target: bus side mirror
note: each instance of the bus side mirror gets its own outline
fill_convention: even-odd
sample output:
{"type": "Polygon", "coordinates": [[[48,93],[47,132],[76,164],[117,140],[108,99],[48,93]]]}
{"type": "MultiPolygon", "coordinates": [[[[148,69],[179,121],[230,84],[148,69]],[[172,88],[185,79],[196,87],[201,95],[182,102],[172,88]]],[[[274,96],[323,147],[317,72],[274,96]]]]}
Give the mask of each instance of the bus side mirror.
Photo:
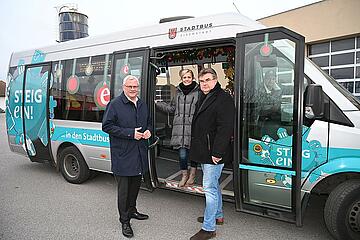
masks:
{"type": "Polygon", "coordinates": [[[321,85],[311,84],[307,86],[305,93],[305,103],[304,101],[305,109],[305,117],[309,119],[319,119],[323,118],[324,114],[324,97],[321,85]]]}

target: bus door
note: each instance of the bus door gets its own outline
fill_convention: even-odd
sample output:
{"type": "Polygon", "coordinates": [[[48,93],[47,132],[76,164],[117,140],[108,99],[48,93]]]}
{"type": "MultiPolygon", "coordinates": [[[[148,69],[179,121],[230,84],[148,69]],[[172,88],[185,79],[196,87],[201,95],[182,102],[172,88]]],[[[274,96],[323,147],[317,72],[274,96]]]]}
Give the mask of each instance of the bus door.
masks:
{"type": "Polygon", "coordinates": [[[304,37],[284,28],[272,28],[237,35],[236,68],[237,79],[239,79],[236,89],[237,119],[235,134],[235,168],[234,166],[236,204],[237,210],[291,222],[302,225],[301,208],[301,142],[303,107],[302,96],[304,81],[304,37]]]}
{"type": "MultiPolygon", "coordinates": [[[[110,86],[111,98],[112,99],[118,96],[122,93],[123,89],[123,80],[127,75],[132,75],[138,78],[140,82],[139,83],[139,97],[147,103],[148,107],[150,107],[154,104],[149,103],[150,98],[149,93],[151,87],[148,80],[154,72],[149,64],[150,54],[150,48],[141,48],[137,49],[122,50],[118,52],[114,52],[112,64],[113,68],[111,82],[110,86]]],[[[152,191],[155,185],[152,179],[155,178],[151,175],[153,174],[151,164],[149,164],[149,172],[143,177],[143,181],[142,188],[152,191]]],[[[154,155],[152,147],[154,144],[155,137],[153,133],[149,143],[149,162],[153,159],[152,155],[154,155]]]]}
{"type": "Polygon", "coordinates": [[[25,71],[25,76],[23,84],[23,90],[21,95],[22,101],[22,109],[21,114],[23,121],[23,136],[21,140],[24,144],[27,153],[31,161],[36,162],[48,162],[53,160],[50,141],[51,129],[51,121],[48,120],[53,117],[53,111],[49,111],[50,107],[49,97],[49,90],[52,79],[50,74],[51,72],[51,63],[45,63],[43,64],[38,64],[26,66],[25,71]]]}

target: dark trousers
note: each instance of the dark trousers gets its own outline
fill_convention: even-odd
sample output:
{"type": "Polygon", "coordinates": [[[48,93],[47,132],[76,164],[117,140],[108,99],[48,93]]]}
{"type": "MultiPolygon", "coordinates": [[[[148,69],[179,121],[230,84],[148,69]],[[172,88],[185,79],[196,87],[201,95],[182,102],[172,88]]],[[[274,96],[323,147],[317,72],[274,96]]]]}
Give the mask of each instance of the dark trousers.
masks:
{"type": "Polygon", "coordinates": [[[135,212],[137,211],[136,206],[136,202],[141,183],[141,176],[116,176],[115,174],[115,178],[118,186],[118,209],[120,217],[120,219],[119,217],[121,223],[129,223],[130,221],[130,214],[135,212]]]}

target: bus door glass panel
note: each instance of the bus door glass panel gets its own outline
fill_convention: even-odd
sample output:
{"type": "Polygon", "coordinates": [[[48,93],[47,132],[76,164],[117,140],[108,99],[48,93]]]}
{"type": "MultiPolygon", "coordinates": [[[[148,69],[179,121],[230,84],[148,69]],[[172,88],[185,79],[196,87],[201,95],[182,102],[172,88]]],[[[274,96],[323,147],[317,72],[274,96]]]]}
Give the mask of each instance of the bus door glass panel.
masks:
{"type": "Polygon", "coordinates": [[[49,64],[43,65],[26,68],[26,72],[22,97],[22,116],[24,124],[24,133],[22,141],[25,143],[25,147],[29,157],[33,161],[47,161],[52,160],[49,141],[50,134],[49,127],[49,114],[48,95],[50,70],[50,66],[49,64]]]}
{"type": "MultiPolygon", "coordinates": [[[[148,69],[149,53],[149,48],[143,49],[127,50],[119,52],[114,53],[113,58],[112,66],[111,93],[111,99],[115,98],[120,95],[123,91],[123,81],[126,76],[131,75],[137,77],[139,81],[138,96],[140,98],[144,101],[147,102],[148,93],[149,89],[145,88],[147,87],[145,79],[150,78],[147,73],[148,69]]],[[[152,191],[154,186],[153,182],[154,180],[153,174],[152,157],[153,153],[149,150],[149,155],[150,165],[149,172],[145,173],[143,177],[143,183],[142,188],[152,191]]]]}
{"type": "Polygon", "coordinates": [[[301,173],[298,167],[299,151],[294,151],[301,146],[301,141],[297,140],[301,137],[299,130],[302,122],[298,116],[301,108],[299,99],[304,80],[303,76],[303,55],[298,53],[304,52],[303,45],[303,37],[284,28],[275,28],[248,33],[239,34],[237,40],[240,75],[240,115],[238,124],[240,125],[239,141],[239,165],[240,209],[255,212],[293,222],[297,222],[300,187],[299,177],[301,173]]]}
{"type": "Polygon", "coordinates": [[[143,70],[143,65],[144,51],[137,51],[135,52],[125,52],[116,54],[114,60],[114,87],[113,89],[114,93],[112,97],[114,98],[120,95],[123,91],[123,81],[126,76],[131,75],[136,76],[139,80],[139,98],[141,94],[140,88],[143,75],[142,68],[143,70]]]}
{"type": "MultiPolygon", "coordinates": [[[[244,113],[246,120],[245,129],[243,138],[247,145],[247,161],[258,165],[280,167],[291,169],[292,163],[292,143],[293,121],[294,77],[294,67],[290,60],[285,58],[279,53],[275,47],[277,42],[282,40],[277,40],[272,43],[273,50],[272,54],[266,57],[262,56],[260,52],[263,42],[250,43],[245,45],[245,72],[244,85],[246,90],[244,93],[244,113]]],[[[292,177],[289,170],[289,174],[271,172],[255,171],[249,170],[248,175],[249,190],[247,199],[249,202],[264,203],[289,208],[291,207],[291,191],[292,177]]]]}

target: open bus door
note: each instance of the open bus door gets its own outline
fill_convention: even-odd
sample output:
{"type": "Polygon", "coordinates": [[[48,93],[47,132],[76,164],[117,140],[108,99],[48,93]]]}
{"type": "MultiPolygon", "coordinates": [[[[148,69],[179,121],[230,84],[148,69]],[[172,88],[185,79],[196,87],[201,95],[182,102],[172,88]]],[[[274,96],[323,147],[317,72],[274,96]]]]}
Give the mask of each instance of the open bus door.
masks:
{"type": "Polygon", "coordinates": [[[50,112],[49,101],[49,90],[51,79],[51,67],[50,63],[45,63],[41,64],[37,64],[26,66],[25,71],[25,75],[23,84],[22,99],[22,109],[21,114],[23,121],[23,131],[24,133],[21,141],[23,141],[26,151],[31,161],[36,162],[52,162],[53,160],[50,141],[51,128],[49,119],[53,117],[53,112],[50,112]]]}
{"type": "Polygon", "coordinates": [[[236,117],[235,144],[234,188],[237,210],[263,216],[295,223],[298,227],[302,225],[301,188],[301,167],[302,147],[301,142],[303,107],[304,61],[304,37],[284,28],[280,27],[238,34],[236,41],[236,71],[238,82],[236,89],[236,105],[239,110],[236,117]]]}
{"type": "MultiPolygon", "coordinates": [[[[113,64],[113,69],[110,86],[111,95],[111,99],[112,99],[120,95],[122,92],[123,79],[128,75],[132,75],[138,78],[140,82],[139,97],[144,100],[147,104],[149,108],[153,107],[153,103],[149,103],[150,99],[149,92],[149,88],[151,88],[148,79],[152,78],[151,75],[155,74],[154,69],[150,67],[150,48],[145,48],[133,49],[127,50],[123,50],[118,52],[114,52],[112,64],[113,64]]],[[[155,186],[153,172],[153,168],[151,164],[149,164],[149,172],[143,176],[143,182],[141,188],[152,191],[155,186]]],[[[149,142],[149,149],[148,154],[150,163],[152,158],[153,159],[152,155],[154,155],[153,147],[157,144],[155,135],[153,130],[152,135],[149,142]]],[[[152,111],[150,108],[149,115],[152,111]]]]}

